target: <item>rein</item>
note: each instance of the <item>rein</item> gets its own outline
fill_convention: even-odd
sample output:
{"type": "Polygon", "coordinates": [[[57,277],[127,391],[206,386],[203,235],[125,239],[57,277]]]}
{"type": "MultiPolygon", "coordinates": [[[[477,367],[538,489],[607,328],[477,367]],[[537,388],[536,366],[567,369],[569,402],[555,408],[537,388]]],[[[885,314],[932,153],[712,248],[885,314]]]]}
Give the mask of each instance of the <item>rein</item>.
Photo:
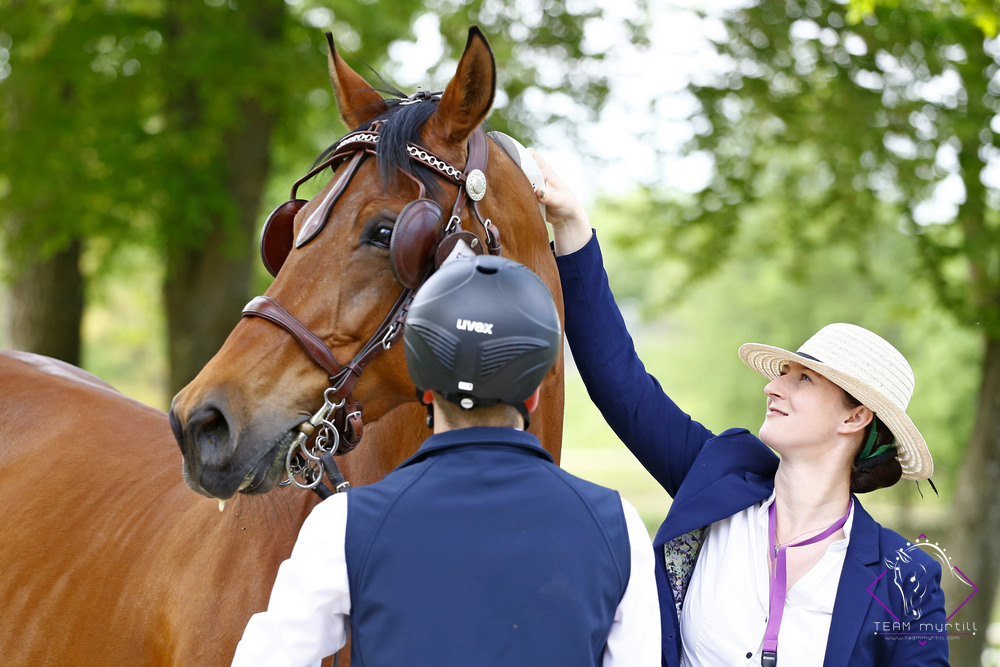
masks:
{"type": "MultiPolygon", "coordinates": [[[[353,387],[369,364],[399,340],[416,289],[435,270],[433,264],[414,280],[416,286],[405,286],[379,327],[348,363],[339,363],[329,346],[270,296],[257,296],[244,307],[242,317],[260,317],[282,328],[294,338],[313,362],[327,373],[331,385],[324,391],[324,406],[298,426],[286,456],[285,469],[287,477],[280,485],[294,484],[300,488],[312,489],[323,498],[349,488],[333,456],[350,452],[359,444],[363,434],[362,406],[352,395],[353,387]],[[324,472],[334,490],[322,483],[324,472]]],[[[485,231],[487,251],[491,254],[501,254],[498,230],[490,220],[483,218],[476,205],[486,193],[485,169],[488,157],[488,145],[485,132],[479,127],[468,140],[468,155],[465,170],[459,170],[421,146],[409,142],[406,152],[411,160],[429,169],[459,189],[449,218],[440,234],[434,229],[424,243],[432,243],[431,258],[449,237],[471,239],[472,248],[479,244],[475,236],[462,230],[461,212],[468,206],[485,231]]],[[[375,155],[382,122],[374,121],[366,129],[350,133],[340,140],[329,157],[293,185],[292,200],[300,184],[324,169],[346,160],[347,166],[318,207],[305,221],[295,241],[295,247],[300,248],[317,236],[327,222],[334,206],[366,157],[375,155]]],[[[397,277],[396,263],[406,263],[408,273],[415,271],[410,266],[422,258],[398,260],[397,256],[410,250],[406,246],[399,251],[394,248],[391,252],[397,277]]],[[[397,219],[394,236],[411,225],[419,231],[420,220],[409,226],[405,208],[397,219]]],[[[422,203],[437,204],[424,198],[424,188],[420,185],[420,194],[407,207],[422,203]]],[[[429,99],[425,93],[419,93],[403,104],[429,99]]],[[[440,265],[440,256],[434,264],[440,265]]]]}

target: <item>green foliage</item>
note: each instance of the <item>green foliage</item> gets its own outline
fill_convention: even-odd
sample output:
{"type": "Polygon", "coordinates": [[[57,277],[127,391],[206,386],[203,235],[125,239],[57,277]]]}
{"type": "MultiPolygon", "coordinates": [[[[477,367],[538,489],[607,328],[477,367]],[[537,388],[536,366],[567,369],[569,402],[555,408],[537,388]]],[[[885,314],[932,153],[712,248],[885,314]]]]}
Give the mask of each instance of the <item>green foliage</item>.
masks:
{"type": "MultiPolygon", "coordinates": [[[[763,420],[765,380],[741,363],[735,351],[744,342],[761,342],[793,349],[824,324],[836,321],[855,322],[877,331],[899,347],[913,367],[917,382],[909,411],[930,446],[936,465],[934,480],[944,500],[922,502],[912,483],[873,493],[864,503],[883,523],[906,534],[944,524],[943,511],[953,493],[955,476],[971,429],[981,350],[978,331],[963,328],[935,303],[928,284],[910,279],[919,266],[914,246],[886,225],[863,251],[871,260],[862,272],[854,249],[841,245],[807,259],[795,258],[803,270],[792,271],[789,258],[764,251],[775,217],[787,214],[780,205],[770,212],[762,202],[758,212],[741,221],[728,258],[700,281],[684,284],[686,264],[665,255],[661,236],[654,234],[637,241],[634,230],[649,193],[643,191],[622,200],[603,200],[591,216],[601,239],[610,280],[645,366],[684,410],[716,432],[732,427],[745,427],[756,433],[763,420]]],[[[563,465],[578,474],[620,490],[639,510],[653,533],[669,507],[669,498],[634,461],[592,405],[571,365],[568,370],[563,465]]],[[[777,244],[774,250],[788,254],[795,250],[777,244]]]]}
{"type": "MultiPolygon", "coordinates": [[[[88,2],[35,5],[16,3],[0,11],[0,51],[4,56],[0,73],[0,126],[4,129],[0,149],[0,200],[8,215],[3,218],[8,252],[14,259],[28,252],[48,256],[66,246],[73,238],[90,235],[110,237],[133,221],[142,191],[116,167],[144,148],[144,138],[137,130],[134,106],[142,108],[141,65],[157,44],[150,36],[151,18],[141,13],[103,12],[88,2]]],[[[146,3],[132,3],[140,10],[146,3]]]]}
{"type": "Polygon", "coordinates": [[[87,287],[87,309],[82,328],[84,342],[81,365],[100,378],[110,382],[119,391],[148,405],[164,410],[168,409],[166,349],[164,315],[157,297],[162,276],[151,249],[131,244],[112,254],[97,250],[84,257],[84,265],[103,260],[107,265],[100,269],[88,266],[88,273],[100,274],[104,279],[90,281],[87,287]]]}
{"type": "MultiPolygon", "coordinates": [[[[403,0],[329,4],[312,0],[235,3],[218,0],[134,0],[116,3],[94,0],[54,0],[43,3],[11,2],[0,8],[0,200],[9,214],[1,217],[11,255],[57,249],[76,237],[180,243],[197,248],[213,228],[232,228],[236,212],[232,199],[234,139],[254,111],[272,120],[276,171],[283,182],[313,156],[344,131],[331,101],[323,32],[328,29],[353,63],[391,72],[390,46],[411,38],[418,17],[437,16],[445,57],[428,73],[425,87],[441,87],[451,76],[471,23],[480,23],[496,50],[501,88],[494,123],[530,141],[531,128],[562,120],[543,102],[552,94],[573,99],[590,114],[598,112],[608,93],[607,74],[586,67],[604,56],[586,50],[583,27],[603,13],[595,6],[572,10],[557,4],[513,8],[480,0],[468,3],[403,0]]],[[[635,25],[630,33],[642,39],[642,25],[635,25]]]]}
{"type": "MultiPolygon", "coordinates": [[[[977,27],[988,37],[996,37],[1000,28],[1000,4],[993,0],[936,0],[932,2],[926,1],[919,3],[921,7],[934,11],[940,16],[952,16],[964,18],[977,27]]],[[[867,17],[873,14],[878,7],[897,8],[901,6],[900,0],[849,0],[849,6],[848,17],[852,24],[862,21],[867,17]]],[[[908,4],[902,4],[904,9],[908,4]]]]}
{"type": "Polygon", "coordinates": [[[967,327],[978,327],[991,336],[1000,335],[1000,197],[996,182],[983,177],[1000,160],[995,131],[1000,94],[995,82],[1000,49],[967,20],[921,7],[894,8],[879,4],[857,24],[851,24],[844,4],[812,0],[783,2],[764,1],[726,15],[714,46],[725,64],[719,71],[702,71],[691,89],[701,106],[693,119],[701,128],[690,148],[713,155],[715,171],[710,185],[687,203],[663,192],[652,192],[628,242],[635,244],[660,234],[662,249],[683,260],[687,277],[694,281],[709,275],[731,254],[741,226],[754,216],[770,216],[768,232],[750,240],[760,252],[780,258],[792,276],[803,276],[835,244],[853,249],[858,260],[855,269],[865,273],[881,247],[872,242],[888,230],[905,234],[920,252],[910,277],[929,283],[938,302],[967,327]],[[957,190],[945,215],[931,213],[933,205],[957,190]]]}
{"type": "MultiPolygon", "coordinates": [[[[152,246],[154,262],[163,262],[161,293],[168,310],[172,377],[187,379],[219,343],[218,317],[249,296],[248,266],[256,266],[254,286],[264,289],[268,277],[254,260],[255,234],[267,210],[287,198],[288,186],[305,171],[313,157],[346,131],[332,103],[324,31],[329,30],[343,54],[379,89],[392,90],[391,78],[406,64],[391,52],[417,37],[430,44],[433,65],[420,81],[399,83],[439,90],[451,77],[471,23],[478,22],[496,49],[500,85],[493,125],[532,141],[527,128],[574,121],[559,115],[567,100],[579,100],[570,106],[596,115],[608,93],[607,75],[590,66],[604,56],[588,46],[584,28],[604,14],[596,5],[569,7],[541,0],[514,9],[486,0],[465,3],[374,0],[331,4],[315,0],[47,0],[43,2],[10,1],[0,5],[0,219],[7,280],[19,275],[26,260],[48,256],[84,239],[88,254],[84,278],[89,279],[133,245],[152,246]],[[209,315],[196,312],[209,296],[197,290],[212,292],[220,305],[209,315]],[[434,32],[443,52],[434,54],[434,36],[434,32]],[[562,108],[547,102],[558,95],[562,108]]],[[[641,21],[628,29],[641,40],[641,21]]]]}

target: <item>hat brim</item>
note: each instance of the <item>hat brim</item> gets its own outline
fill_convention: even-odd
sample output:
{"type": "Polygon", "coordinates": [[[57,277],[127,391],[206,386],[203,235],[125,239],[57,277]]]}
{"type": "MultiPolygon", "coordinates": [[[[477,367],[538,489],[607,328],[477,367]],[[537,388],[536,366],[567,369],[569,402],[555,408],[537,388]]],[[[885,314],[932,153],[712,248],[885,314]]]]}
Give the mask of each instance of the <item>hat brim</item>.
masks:
{"type": "Polygon", "coordinates": [[[898,450],[897,458],[901,464],[903,478],[917,481],[929,479],[933,473],[933,461],[925,440],[905,411],[879,391],[855,378],[812,358],[777,347],[755,343],[747,343],[740,347],[738,353],[743,362],[765,377],[772,380],[780,376],[782,367],[787,363],[794,362],[819,373],[847,392],[875,413],[879,419],[885,423],[894,436],[898,450]]]}

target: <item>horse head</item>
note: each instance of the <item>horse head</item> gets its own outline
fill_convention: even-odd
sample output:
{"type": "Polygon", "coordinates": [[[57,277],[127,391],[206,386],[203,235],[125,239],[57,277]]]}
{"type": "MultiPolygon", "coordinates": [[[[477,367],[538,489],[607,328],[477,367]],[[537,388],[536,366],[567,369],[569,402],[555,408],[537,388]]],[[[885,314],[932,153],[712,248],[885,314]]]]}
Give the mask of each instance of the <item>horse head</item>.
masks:
{"type": "MultiPolygon", "coordinates": [[[[421,92],[406,99],[386,100],[345,63],[330,40],[330,74],[341,116],[351,131],[323,155],[310,175],[332,171],[328,184],[308,202],[294,197],[269,217],[262,235],[263,262],[276,277],[264,296],[253,299],[218,353],[173,400],[169,418],[184,457],[184,475],[189,486],[203,495],[225,499],[237,493],[263,493],[275,487],[297,456],[300,467],[314,465],[318,454],[347,453],[364,434],[365,446],[341,458],[364,480],[378,479],[415,451],[427,432],[399,340],[412,290],[450,255],[474,252],[499,252],[532,268],[549,286],[561,311],[561,293],[545,225],[527,178],[514,159],[487,138],[481,127],[495,99],[496,73],[492,52],[480,31],[473,27],[455,75],[442,94],[421,92]]],[[[543,399],[531,426],[558,461],[562,414],[562,359],[543,384],[543,399]]]]}

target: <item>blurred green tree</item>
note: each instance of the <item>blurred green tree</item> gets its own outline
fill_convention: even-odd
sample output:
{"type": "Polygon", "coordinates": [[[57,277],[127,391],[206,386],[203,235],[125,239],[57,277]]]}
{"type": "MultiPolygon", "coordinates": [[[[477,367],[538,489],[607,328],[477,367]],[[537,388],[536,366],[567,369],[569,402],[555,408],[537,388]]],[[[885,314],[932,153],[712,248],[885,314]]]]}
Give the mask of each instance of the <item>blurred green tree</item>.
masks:
{"type": "MultiPolygon", "coordinates": [[[[1000,457],[1000,149],[995,138],[1000,128],[1000,44],[959,11],[954,3],[874,3],[866,14],[841,3],[818,0],[763,1],[727,13],[721,20],[707,19],[719,61],[698,73],[690,89],[700,106],[692,118],[698,132],[689,150],[709,155],[714,167],[708,185],[686,202],[665,192],[651,192],[630,236],[634,245],[654,243],[664,254],[682,260],[678,279],[687,284],[713,274],[739,248],[748,249],[784,268],[789,283],[814,273],[838,246],[852,250],[854,271],[874,279],[887,269],[925,287],[958,324],[980,338],[978,403],[962,466],[958,472],[948,545],[980,592],[963,607],[963,615],[985,625],[989,621],[998,584],[1000,551],[1000,457]],[[916,263],[898,263],[877,240],[887,231],[904,236],[913,247],[916,263]],[[749,236],[740,232],[753,217],[767,216],[766,233],[749,236]]],[[[978,664],[985,632],[952,644],[954,664],[978,664]]],[[[949,375],[931,380],[948,384],[949,375]]]]}
{"type": "MultiPolygon", "coordinates": [[[[445,85],[472,23],[479,23],[496,49],[501,89],[493,125],[530,139],[527,129],[543,123],[570,123],[544,101],[553,96],[573,100],[592,117],[609,94],[605,73],[579,66],[604,57],[586,41],[585,27],[601,18],[603,10],[543,2],[515,9],[482,0],[471,2],[401,0],[338,4],[335,9],[314,0],[267,0],[238,4],[224,0],[52,0],[42,3],[13,0],[0,9],[0,217],[11,297],[10,344],[80,363],[79,333],[88,271],[81,270],[81,253],[96,254],[88,265],[97,266],[122,243],[148,243],[161,250],[164,265],[161,297],[166,309],[170,394],[185,384],[215,352],[238,319],[241,307],[263,279],[257,265],[254,233],[262,218],[262,198],[279,201],[313,156],[345,131],[330,103],[322,30],[329,30],[350,60],[393,71],[391,49],[413,35],[417,20],[437,33],[440,63],[420,84],[429,89],[445,85]]],[[[642,20],[628,26],[634,39],[642,39],[642,20]]]]}
{"type": "Polygon", "coordinates": [[[119,174],[109,170],[135,149],[135,114],[129,106],[142,104],[141,83],[132,67],[149,53],[150,45],[144,38],[142,13],[129,17],[103,16],[87,3],[79,6],[74,29],[66,30],[72,3],[41,5],[16,0],[0,9],[0,125],[4,129],[0,149],[0,220],[4,233],[6,279],[11,280],[9,335],[12,345],[79,362],[79,322],[84,306],[83,277],[79,268],[84,236],[113,236],[116,229],[127,227],[134,213],[132,195],[119,174]],[[132,59],[127,76],[118,74],[127,59],[132,59]]]}
{"type": "MultiPolygon", "coordinates": [[[[963,16],[990,37],[996,37],[1000,28],[1000,4],[995,0],[947,0],[924,6],[941,13],[948,13],[954,16],[963,16]]],[[[850,10],[848,17],[855,22],[874,12],[877,6],[894,7],[899,5],[898,0],[849,0],[850,10]]]]}
{"type": "MultiPolygon", "coordinates": [[[[976,395],[981,350],[976,332],[960,326],[934,299],[929,283],[911,280],[911,273],[919,268],[914,244],[888,224],[880,224],[865,244],[865,251],[880,257],[865,273],[857,272],[857,250],[845,244],[831,246],[803,272],[789,272],[787,262],[757,251],[760,242],[772,233],[774,218],[789,214],[776,196],[774,210],[764,201],[741,218],[738,236],[726,261],[702,280],[678,289],[678,276],[686,266],[678,260],[665,261],[658,235],[635,237],[635,223],[649,206],[648,193],[640,191],[631,197],[599,200],[591,215],[607,248],[605,260],[616,296],[623,305],[645,365],[682,409],[716,432],[735,426],[757,431],[763,420],[764,380],[741,363],[735,351],[744,342],[755,341],[794,348],[825,322],[852,321],[885,335],[906,355],[918,380],[909,410],[933,451],[937,472],[934,480],[944,499],[950,500],[954,492],[950,474],[958,467],[973,422],[970,398],[976,395]]],[[[891,492],[876,492],[864,501],[869,512],[876,505],[895,505],[895,512],[879,519],[904,534],[944,530],[950,523],[940,502],[921,502],[912,485],[899,483],[891,492]]]]}

